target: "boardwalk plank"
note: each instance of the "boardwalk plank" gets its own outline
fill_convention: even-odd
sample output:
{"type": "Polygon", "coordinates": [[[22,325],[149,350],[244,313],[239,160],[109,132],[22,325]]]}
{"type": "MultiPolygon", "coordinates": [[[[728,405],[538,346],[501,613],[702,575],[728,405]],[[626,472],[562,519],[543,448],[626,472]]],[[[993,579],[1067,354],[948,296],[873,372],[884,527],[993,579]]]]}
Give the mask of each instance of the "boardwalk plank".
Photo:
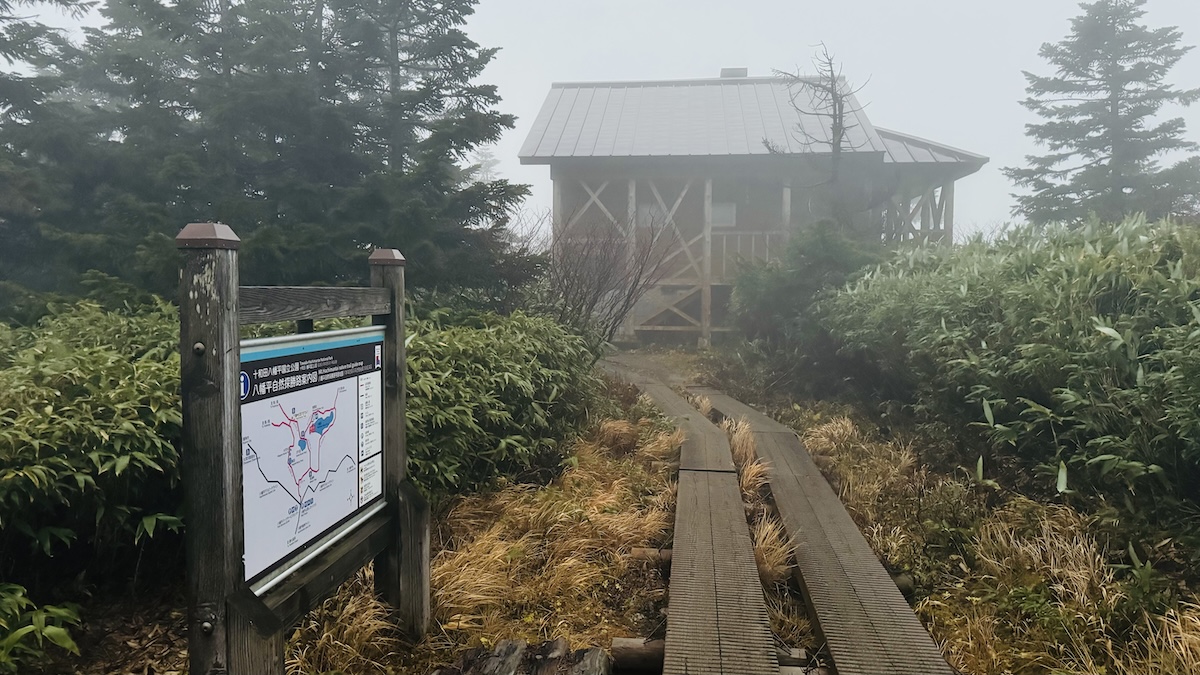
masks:
{"type": "Polygon", "coordinates": [[[837,675],[950,675],[954,673],[870,548],[864,537],[795,434],[788,428],[736,400],[712,390],[702,392],[723,416],[746,418],[752,428],[760,458],[772,464],[770,487],[787,532],[797,543],[796,557],[802,588],[826,643],[837,675]]]}
{"type": "Polygon", "coordinates": [[[686,436],[681,453],[669,595],[669,610],[664,652],[663,675],[777,675],[779,669],[741,494],[726,435],[667,386],[644,373],[633,372],[623,365],[605,361],[602,366],[635,384],[678,424],[686,436]]]}

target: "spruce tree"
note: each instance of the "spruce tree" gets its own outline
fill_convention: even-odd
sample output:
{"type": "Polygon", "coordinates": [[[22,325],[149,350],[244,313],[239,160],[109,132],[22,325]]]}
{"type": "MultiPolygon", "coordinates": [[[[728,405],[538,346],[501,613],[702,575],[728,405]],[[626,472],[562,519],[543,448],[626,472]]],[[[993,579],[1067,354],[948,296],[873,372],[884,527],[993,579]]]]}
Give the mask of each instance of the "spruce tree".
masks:
{"type": "Polygon", "coordinates": [[[58,203],[44,205],[37,235],[58,266],[79,272],[94,267],[168,294],[178,273],[171,238],[186,221],[217,220],[231,224],[242,238],[243,278],[248,284],[362,283],[371,246],[400,246],[408,256],[414,286],[483,286],[500,283],[505,221],[527,190],[503,181],[477,182],[461,168],[473,148],[495,140],[514,120],[493,109],[500,102],[494,88],[475,82],[495,51],[479,47],[461,31],[477,0],[110,0],[102,10],[108,24],[90,32],[79,50],[54,64],[59,77],[57,93],[33,111],[30,125],[3,125],[3,140],[49,172],[62,189],[58,203]]]}
{"type": "Polygon", "coordinates": [[[1164,153],[1197,148],[1184,138],[1184,121],[1180,118],[1157,120],[1156,115],[1166,104],[1189,104],[1200,97],[1200,90],[1180,90],[1165,82],[1170,69],[1192,48],[1180,45],[1182,34],[1174,27],[1152,29],[1143,24],[1146,0],[1101,0],[1080,6],[1084,12],[1072,20],[1070,33],[1059,43],[1045,43],[1038,53],[1054,67],[1054,75],[1042,76],[1026,72],[1028,98],[1022,104],[1043,119],[1027,126],[1027,133],[1049,152],[1045,155],[1027,156],[1028,167],[1004,168],[1005,174],[1029,194],[1014,195],[1019,203],[1014,212],[1035,223],[1078,222],[1092,216],[1111,222],[1136,212],[1156,212],[1165,208],[1157,199],[1159,184],[1165,180],[1157,161],[1164,153]]]}

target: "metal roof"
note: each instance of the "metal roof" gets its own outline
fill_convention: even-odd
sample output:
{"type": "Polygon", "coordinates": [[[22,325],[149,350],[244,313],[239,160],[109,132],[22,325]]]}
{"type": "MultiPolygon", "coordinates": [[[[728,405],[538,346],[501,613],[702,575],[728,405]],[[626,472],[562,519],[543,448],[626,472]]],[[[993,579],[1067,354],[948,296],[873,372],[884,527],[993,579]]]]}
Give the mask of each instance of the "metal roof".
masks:
{"type": "MultiPolygon", "coordinates": [[[[745,156],[772,154],[767,146],[786,154],[829,153],[832,121],[829,115],[808,113],[817,107],[811,90],[790,79],[778,77],[724,77],[708,79],[659,81],[554,83],[519,153],[522,164],[547,164],[564,158],[745,156]]],[[[949,163],[982,165],[988,158],[906,134],[875,128],[851,93],[848,102],[847,136],[843,152],[882,153],[884,163],[949,163]]]]}
{"type": "MultiPolygon", "coordinates": [[[[728,77],[712,79],[639,82],[554,83],[519,154],[523,163],[545,163],[558,158],[585,157],[741,156],[770,154],[766,144],[790,154],[829,152],[830,116],[800,113],[792,104],[793,98],[802,111],[814,108],[809,89],[779,77],[728,77]]],[[[885,152],[884,144],[852,95],[845,149],[856,152],[885,152]]]]}
{"type": "Polygon", "coordinates": [[[982,165],[989,161],[987,157],[907,134],[881,128],[875,128],[886,149],[885,163],[946,163],[982,165]]]}

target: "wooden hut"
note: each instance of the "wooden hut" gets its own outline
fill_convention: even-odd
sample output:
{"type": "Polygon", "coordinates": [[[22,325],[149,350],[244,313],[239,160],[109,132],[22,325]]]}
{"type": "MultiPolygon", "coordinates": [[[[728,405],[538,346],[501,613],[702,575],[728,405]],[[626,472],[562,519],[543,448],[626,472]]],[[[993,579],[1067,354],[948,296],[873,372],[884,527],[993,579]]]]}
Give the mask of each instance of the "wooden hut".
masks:
{"type": "Polygon", "coordinates": [[[713,333],[731,330],[724,317],[738,261],[776,259],[792,230],[824,220],[833,220],[855,236],[893,242],[915,239],[950,241],[954,230],[954,181],[977,171],[988,158],[910,135],[874,127],[852,93],[845,92],[841,115],[836,115],[829,101],[804,81],[778,77],[747,77],[744,69],[724,69],[719,78],[694,80],[568,83],[554,83],[520,151],[522,164],[549,164],[552,179],[554,236],[609,243],[617,232],[634,247],[641,232],[657,232],[671,241],[659,282],[636,304],[620,334],[625,339],[665,332],[698,339],[700,345],[709,345],[713,333]]]}

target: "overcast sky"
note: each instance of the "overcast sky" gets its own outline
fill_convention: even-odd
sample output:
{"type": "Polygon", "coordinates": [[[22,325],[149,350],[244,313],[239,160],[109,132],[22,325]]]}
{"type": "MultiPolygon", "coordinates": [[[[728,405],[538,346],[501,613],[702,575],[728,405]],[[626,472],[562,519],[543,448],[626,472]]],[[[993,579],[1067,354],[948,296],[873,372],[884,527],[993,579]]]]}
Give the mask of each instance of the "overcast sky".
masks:
{"type": "MultiPolygon", "coordinates": [[[[864,88],[858,95],[873,123],[988,156],[991,160],[980,172],[959,182],[956,191],[957,232],[991,231],[1010,219],[1012,187],[999,168],[1021,164],[1025,155],[1039,151],[1024,135],[1024,124],[1035,120],[1018,102],[1025,97],[1023,70],[1050,75],[1049,67],[1036,55],[1041,43],[1058,41],[1069,31],[1069,19],[1081,13],[1076,0],[836,0],[825,2],[782,0],[481,0],[467,32],[480,45],[502,49],[481,80],[499,86],[503,111],[518,116],[517,124],[494,149],[501,176],[534,186],[527,208],[532,213],[548,211],[551,198],[548,166],[520,166],[517,153],[551,85],[561,81],[686,79],[717,76],[722,67],[747,67],[751,75],[810,68],[815,45],[823,41],[840,62],[850,83],[864,88]]],[[[1188,45],[1200,43],[1200,0],[1149,0],[1145,22],[1152,27],[1179,26],[1188,45]]],[[[1169,78],[1178,88],[1200,88],[1200,52],[1188,53],[1169,78]]],[[[1187,138],[1200,143],[1200,106],[1168,111],[1187,119],[1187,138]]],[[[49,22],[61,25],[75,23],[48,16],[49,22]]]]}
{"type": "MultiPolygon", "coordinates": [[[[501,176],[534,186],[530,209],[546,210],[550,202],[549,167],[520,165],[516,155],[553,81],[684,79],[717,76],[722,67],[748,67],[751,75],[809,67],[815,45],[823,41],[844,65],[844,74],[853,85],[866,85],[858,96],[873,123],[985,155],[992,160],[978,173],[957,183],[956,216],[958,231],[991,230],[1010,219],[1012,187],[999,168],[1021,164],[1025,155],[1039,151],[1024,135],[1024,125],[1034,119],[1018,102],[1025,97],[1022,70],[1051,74],[1037,53],[1041,43],[1064,38],[1080,8],[1074,0],[837,0],[830,2],[775,0],[482,0],[467,32],[480,45],[502,48],[482,80],[499,86],[503,110],[518,116],[517,126],[495,148],[501,176]]],[[[1149,0],[1145,22],[1152,27],[1178,25],[1188,45],[1200,43],[1200,0],[1149,0]]],[[[1189,53],[1169,77],[1180,88],[1200,88],[1200,52],[1189,53]]],[[[1187,118],[1189,139],[1200,142],[1200,104],[1170,113],[1187,118]]]]}

